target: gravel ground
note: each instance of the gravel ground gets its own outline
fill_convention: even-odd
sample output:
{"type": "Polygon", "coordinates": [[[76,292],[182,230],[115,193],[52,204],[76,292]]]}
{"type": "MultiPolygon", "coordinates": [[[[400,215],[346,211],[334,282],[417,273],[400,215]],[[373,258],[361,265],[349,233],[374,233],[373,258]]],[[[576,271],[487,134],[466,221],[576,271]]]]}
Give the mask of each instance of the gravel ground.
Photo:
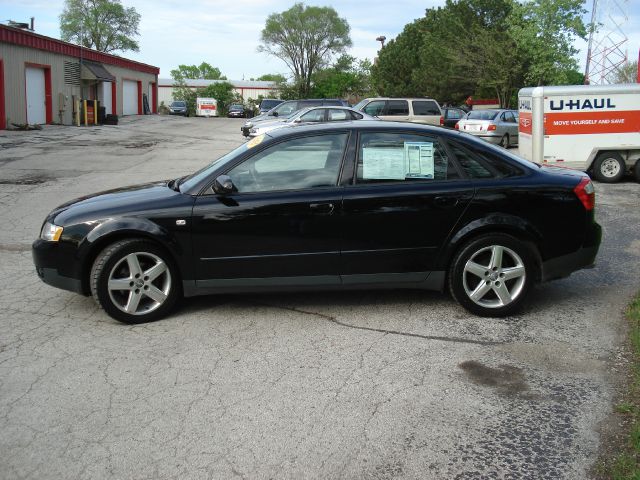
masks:
{"type": "Polygon", "coordinates": [[[52,126],[36,132],[0,132],[0,219],[5,226],[0,233],[0,435],[0,479],[120,478],[151,479],[313,478],[330,479],[478,479],[490,478],[583,479],[596,458],[600,426],[611,412],[616,379],[615,367],[624,329],[623,310],[640,283],[640,185],[631,181],[613,185],[597,184],[597,216],[605,231],[597,267],[536,288],[524,314],[502,319],[475,318],[444,294],[415,291],[375,291],[222,296],[188,299],[170,319],[131,327],[115,322],[95,306],[93,300],[47,286],[36,277],[29,249],[47,212],[66,200],[104,189],[187,174],[241,143],[240,120],[152,116],[125,118],[118,127],[73,128],[52,126]]]}

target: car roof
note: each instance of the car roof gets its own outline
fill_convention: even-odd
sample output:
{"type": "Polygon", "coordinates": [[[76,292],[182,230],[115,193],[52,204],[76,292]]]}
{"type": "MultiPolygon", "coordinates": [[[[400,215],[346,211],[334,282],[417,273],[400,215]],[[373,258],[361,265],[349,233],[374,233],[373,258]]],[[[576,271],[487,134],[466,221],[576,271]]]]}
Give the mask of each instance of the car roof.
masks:
{"type": "Polygon", "coordinates": [[[371,97],[369,98],[362,99],[365,100],[371,101],[384,100],[394,100],[421,101],[425,101],[425,100],[437,102],[438,101],[432,98],[422,97],[371,97]]]}
{"type": "Polygon", "coordinates": [[[350,121],[345,121],[312,124],[304,124],[288,129],[280,129],[269,132],[265,134],[275,139],[276,138],[307,133],[320,132],[343,131],[346,129],[355,129],[364,130],[413,131],[438,135],[464,135],[456,130],[422,124],[418,124],[411,122],[398,122],[374,120],[364,120],[350,121]]]}

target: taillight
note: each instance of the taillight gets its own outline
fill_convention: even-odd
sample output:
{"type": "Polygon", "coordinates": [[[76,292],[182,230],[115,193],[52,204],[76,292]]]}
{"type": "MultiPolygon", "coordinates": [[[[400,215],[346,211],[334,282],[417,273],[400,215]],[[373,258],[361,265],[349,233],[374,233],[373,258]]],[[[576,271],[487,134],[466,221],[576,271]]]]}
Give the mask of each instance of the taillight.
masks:
{"type": "Polygon", "coordinates": [[[592,182],[588,177],[584,177],[580,182],[574,189],[574,192],[578,198],[582,203],[584,207],[587,211],[593,210],[595,206],[595,189],[592,182]]]}
{"type": "Polygon", "coordinates": [[[495,131],[496,129],[496,125],[494,124],[489,124],[487,128],[487,131],[495,131]]]}
{"type": "Polygon", "coordinates": [[[442,116],[440,116],[440,121],[439,119],[440,126],[444,126],[444,117],[442,116]]]}
{"type": "Polygon", "coordinates": [[[455,126],[454,124],[454,128],[459,130],[460,129],[459,122],[456,122],[455,126]]]}

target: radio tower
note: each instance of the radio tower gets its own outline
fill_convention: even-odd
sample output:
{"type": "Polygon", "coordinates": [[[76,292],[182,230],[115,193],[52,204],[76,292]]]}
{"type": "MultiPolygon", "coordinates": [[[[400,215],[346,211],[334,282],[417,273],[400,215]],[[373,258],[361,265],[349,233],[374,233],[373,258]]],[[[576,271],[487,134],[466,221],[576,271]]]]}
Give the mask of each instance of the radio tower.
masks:
{"type": "Polygon", "coordinates": [[[611,84],[611,78],[621,67],[627,63],[627,47],[628,39],[623,29],[628,20],[628,0],[593,0],[588,48],[585,72],[585,84],[611,84]]]}

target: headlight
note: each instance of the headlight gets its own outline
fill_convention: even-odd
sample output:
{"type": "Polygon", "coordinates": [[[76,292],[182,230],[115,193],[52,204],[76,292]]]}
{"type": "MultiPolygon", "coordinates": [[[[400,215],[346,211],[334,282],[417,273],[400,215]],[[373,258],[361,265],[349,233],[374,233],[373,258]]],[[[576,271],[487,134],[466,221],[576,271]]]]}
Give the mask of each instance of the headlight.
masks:
{"type": "Polygon", "coordinates": [[[254,128],[251,128],[250,131],[250,133],[257,133],[258,129],[254,128]]]}
{"type": "Polygon", "coordinates": [[[244,125],[245,128],[249,128],[253,127],[253,123],[251,122],[246,122],[244,125]]]}
{"type": "Polygon", "coordinates": [[[59,226],[46,222],[43,227],[40,236],[42,240],[57,242],[60,238],[63,231],[63,227],[59,226]]]}

